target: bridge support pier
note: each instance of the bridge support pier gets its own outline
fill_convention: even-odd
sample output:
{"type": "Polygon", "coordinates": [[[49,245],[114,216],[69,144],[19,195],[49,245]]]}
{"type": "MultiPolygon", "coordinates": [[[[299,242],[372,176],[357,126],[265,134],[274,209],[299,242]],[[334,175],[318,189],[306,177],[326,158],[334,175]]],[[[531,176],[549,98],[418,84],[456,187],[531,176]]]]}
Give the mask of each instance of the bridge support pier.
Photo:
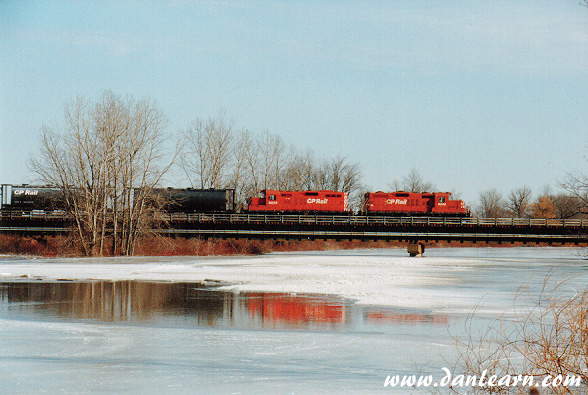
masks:
{"type": "Polygon", "coordinates": [[[409,244],[407,250],[411,257],[422,257],[425,250],[425,244],[421,242],[422,243],[417,243],[409,244]]]}

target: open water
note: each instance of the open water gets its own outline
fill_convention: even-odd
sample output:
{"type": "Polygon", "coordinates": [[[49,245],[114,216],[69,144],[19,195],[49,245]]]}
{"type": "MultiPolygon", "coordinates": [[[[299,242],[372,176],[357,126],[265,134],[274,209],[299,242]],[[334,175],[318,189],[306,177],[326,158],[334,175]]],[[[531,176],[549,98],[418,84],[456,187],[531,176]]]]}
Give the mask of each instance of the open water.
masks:
{"type": "MultiPolygon", "coordinates": [[[[429,393],[424,389],[391,388],[383,386],[388,375],[442,375],[441,368],[450,365],[456,354],[454,337],[464,335],[466,318],[472,311],[409,309],[391,306],[362,305],[335,295],[225,291],[198,283],[185,282],[32,280],[27,277],[0,281],[0,379],[5,393],[32,394],[42,393],[91,394],[321,394],[429,393]]],[[[478,303],[492,302],[494,311],[511,311],[514,296],[536,297],[546,282],[566,281],[566,289],[573,294],[588,284],[588,262],[573,249],[512,249],[450,249],[428,250],[426,259],[454,257],[470,259],[471,270],[456,283],[439,285],[439,297],[460,299],[465,295],[485,295],[478,303]]],[[[397,255],[399,251],[374,250],[337,252],[343,254],[366,256],[387,254],[397,255]]],[[[483,328],[499,317],[486,314],[473,318],[474,327],[483,328]]],[[[412,286],[409,297],[430,294],[432,285],[412,286]]],[[[306,255],[300,254],[301,263],[306,255]]]]}

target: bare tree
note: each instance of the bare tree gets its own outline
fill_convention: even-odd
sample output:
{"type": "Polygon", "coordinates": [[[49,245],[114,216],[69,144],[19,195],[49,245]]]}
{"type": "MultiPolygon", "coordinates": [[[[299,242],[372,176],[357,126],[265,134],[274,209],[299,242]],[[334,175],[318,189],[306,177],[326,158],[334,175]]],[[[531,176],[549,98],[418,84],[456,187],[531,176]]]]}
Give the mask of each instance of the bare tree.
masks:
{"type": "Polygon", "coordinates": [[[566,219],[579,217],[586,216],[588,212],[584,211],[583,213],[583,205],[582,201],[575,196],[568,194],[564,193],[560,193],[552,197],[556,217],[562,219],[566,219]]]}
{"type": "Polygon", "coordinates": [[[252,196],[258,193],[262,188],[262,180],[261,175],[258,170],[260,166],[260,154],[258,144],[254,135],[248,131],[246,131],[241,136],[238,146],[239,154],[243,159],[245,179],[243,181],[243,190],[248,192],[248,196],[252,196]]]}
{"type": "Polygon", "coordinates": [[[528,217],[528,213],[530,205],[531,189],[525,186],[511,191],[509,195],[508,199],[506,203],[506,208],[511,215],[516,218],[524,218],[528,217]]]}
{"type": "Polygon", "coordinates": [[[351,163],[344,157],[339,156],[332,159],[322,161],[320,165],[314,169],[313,183],[314,189],[333,190],[346,192],[350,193],[358,189],[360,185],[361,171],[358,164],[351,163]]]}
{"type": "Polygon", "coordinates": [[[331,160],[329,168],[331,175],[331,189],[334,190],[347,192],[349,193],[355,190],[359,185],[361,177],[361,172],[358,164],[349,163],[345,157],[339,156],[331,160]]]}
{"type": "Polygon", "coordinates": [[[389,186],[396,191],[401,190],[408,192],[416,193],[431,192],[437,188],[430,182],[424,181],[424,180],[416,168],[413,168],[402,180],[402,182],[396,181],[389,186]]]}
{"type": "Polygon", "coordinates": [[[252,186],[255,185],[255,173],[250,170],[249,155],[251,148],[254,144],[251,133],[248,131],[245,130],[234,133],[234,142],[232,152],[232,157],[227,187],[235,190],[235,198],[237,202],[244,202],[246,197],[255,195],[258,191],[252,186]]]}
{"type": "Polygon", "coordinates": [[[280,136],[271,133],[267,131],[258,136],[248,131],[243,131],[238,134],[235,141],[231,163],[231,181],[230,186],[236,189],[238,197],[243,201],[247,197],[256,195],[260,190],[284,188],[289,184],[288,176],[291,162],[296,155],[293,147],[287,147],[280,136]]]}
{"type": "Polygon", "coordinates": [[[256,195],[260,190],[269,189],[294,189],[302,185],[308,177],[304,173],[310,160],[297,153],[293,146],[287,146],[280,136],[266,131],[258,135],[245,131],[238,133],[235,141],[231,163],[231,181],[230,186],[236,189],[238,198],[242,201],[247,197],[256,195]]]}
{"type": "Polygon", "coordinates": [[[310,149],[303,153],[295,153],[292,159],[291,159],[283,173],[283,185],[285,189],[292,190],[309,190],[314,188],[314,175],[316,168],[316,161],[314,154],[310,149]]]}
{"type": "Polygon", "coordinates": [[[224,113],[220,113],[217,118],[212,118],[207,121],[197,120],[184,133],[184,148],[181,157],[182,168],[193,187],[198,187],[204,189],[225,187],[229,182],[231,162],[235,140],[233,130],[233,121],[226,119],[224,113]]]}
{"type": "Polygon", "coordinates": [[[588,175],[581,173],[567,173],[567,174],[563,181],[559,185],[570,194],[570,196],[574,197],[578,204],[578,213],[583,213],[588,214],[588,175]]]}
{"type": "Polygon", "coordinates": [[[43,127],[40,154],[31,158],[31,170],[37,173],[43,182],[59,186],[63,191],[69,211],[73,216],[80,245],[85,255],[101,255],[106,253],[107,239],[110,239],[111,253],[132,255],[137,237],[148,228],[146,222],[150,215],[152,207],[146,203],[149,192],[159,181],[172,164],[174,156],[161,168],[165,156],[164,145],[166,138],[163,132],[166,121],[164,116],[150,100],[135,101],[131,97],[124,99],[111,92],[105,92],[96,104],[80,99],[66,105],[65,126],[59,130],[43,127]]]}
{"type": "Polygon", "coordinates": [[[264,131],[258,138],[258,149],[261,168],[258,166],[258,170],[262,176],[262,189],[282,189],[286,180],[284,180],[284,171],[288,166],[288,164],[294,155],[294,146],[288,147],[279,135],[270,133],[269,131],[264,131]]]}
{"type": "Polygon", "coordinates": [[[505,204],[503,199],[502,194],[495,189],[491,189],[480,193],[480,201],[478,206],[476,210],[477,215],[482,218],[497,218],[505,216],[505,204]]]}

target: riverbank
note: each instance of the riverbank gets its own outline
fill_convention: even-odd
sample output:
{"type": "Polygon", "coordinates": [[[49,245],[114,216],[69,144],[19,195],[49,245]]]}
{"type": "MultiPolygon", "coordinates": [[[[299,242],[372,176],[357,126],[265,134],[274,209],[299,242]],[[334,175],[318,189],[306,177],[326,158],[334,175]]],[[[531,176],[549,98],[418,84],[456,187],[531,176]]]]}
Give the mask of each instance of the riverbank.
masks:
{"type": "MultiPolygon", "coordinates": [[[[135,256],[220,256],[243,255],[259,255],[274,252],[303,251],[318,251],[371,248],[402,248],[407,243],[396,242],[370,241],[365,242],[357,240],[352,241],[318,240],[259,240],[237,239],[207,239],[153,236],[139,239],[135,248],[135,256]]],[[[0,254],[27,255],[49,257],[82,257],[83,255],[70,238],[63,236],[35,237],[26,237],[11,235],[0,235],[0,254]]]]}
{"type": "MultiPolygon", "coordinates": [[[[151,236],[140,239],[137,244],[135,250],[135,256],[220,256],[243,255],[259,255],[273,252],[316,251],[389,248],[405,249],[410,242],[402,241],[323,240],[259,240],[237,239],[207,239],[151,236]]],[[[48,257],[83,257],[82,252],[69,237],[63,236],[30,237],[0,234],[0,254],[26,255],[48,257]]],[[[425,242],[426,248],[469,248],[492,247],[544,247],[549,245],[545,243],[537,243],[459,242],[439,242],[430,241],[425,242]]],[[[571,244],[567,245],[558,244],[555,246],[572,247],[579,247],[571,244]]]]}

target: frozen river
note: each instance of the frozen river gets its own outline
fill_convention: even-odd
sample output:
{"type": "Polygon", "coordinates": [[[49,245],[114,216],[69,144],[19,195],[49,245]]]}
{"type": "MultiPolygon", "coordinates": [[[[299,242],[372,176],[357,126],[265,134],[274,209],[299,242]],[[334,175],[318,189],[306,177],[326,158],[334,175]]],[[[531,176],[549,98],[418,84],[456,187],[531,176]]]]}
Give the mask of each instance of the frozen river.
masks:
{"type": "Polygon", "coordinates": [[[193,257],[84,259],[39,259],[0,256],[0,378],[7,393],[206,394],[327,394],[424,393],[428,391],[383,387],[388,375],[432,374],[439,376],[456,354],[454,337],[463,334],[465,316],[477,309],[474,325],[479,327],[512,310],[514,295],[538,296],[547,277],[550,283],[566,281],[565,289],[572,294],[588,285],[588,263],[576,249],[562,248],[428,249],[424,258],[408,258],[405,250],[360,250],[308,253],[272,254],[256,257],[206,258],[193,257]]]}

